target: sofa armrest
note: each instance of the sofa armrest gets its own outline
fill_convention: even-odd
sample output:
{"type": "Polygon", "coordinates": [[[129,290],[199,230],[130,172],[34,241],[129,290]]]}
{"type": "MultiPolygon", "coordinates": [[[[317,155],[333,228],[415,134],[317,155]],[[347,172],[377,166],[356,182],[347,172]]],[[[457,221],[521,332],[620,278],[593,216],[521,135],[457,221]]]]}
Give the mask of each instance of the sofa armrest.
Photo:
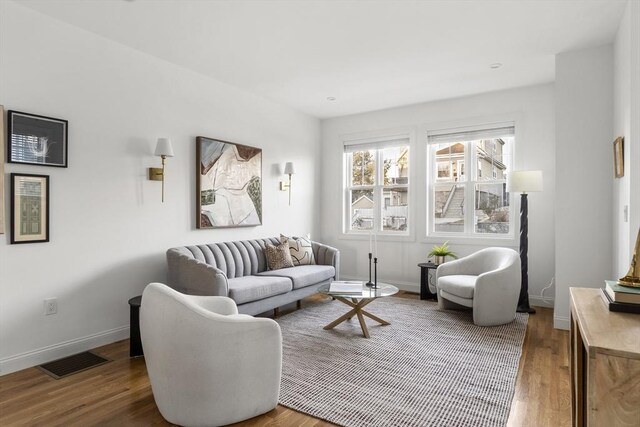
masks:
{"type": "Polygon", "coordinates": [[[335,280],[339,280],[340,260],[340,253],[338,249],[333,247],[316,242],[312,242],[312,247],[315,258],[316,264],[321,265],[332,265],[335,269],[335,280]]]}
{"type": "Polygon", "coordinates": [[[170,286],[181,292],[192,295],[217,296],[228,296],[228,281],[226,276],[223,271],[187,255],[182,253],[175,249],[168,249],[167,256],[169,274],[168,281],[170,286]]]}

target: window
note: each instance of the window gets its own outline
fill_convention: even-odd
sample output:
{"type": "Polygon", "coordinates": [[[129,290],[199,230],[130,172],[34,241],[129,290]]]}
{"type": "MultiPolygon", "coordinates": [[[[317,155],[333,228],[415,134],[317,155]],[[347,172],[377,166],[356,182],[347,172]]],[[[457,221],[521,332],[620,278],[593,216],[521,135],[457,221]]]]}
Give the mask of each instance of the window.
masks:
{"type": "Polygon", "coordinates": [[[515,132],[513,123],[494,127],[487,127],[473,130],[432,132],[428,133],[429,166],[427,234],[433,236],[489,237],[513,237],[513,213],[510,208],[509,195],[506,191],[506,178],[511,166],[515,132]],[[450,173],[440,173],[446,165],[450,173]],[[474,170],[465,170],[465,165],[473,166],[474,170]]]}
{"type": "Polygon", "coordinates": [[[409,138],[389,140],[363,143],[359,141],[352,142],[346,141],[344,157],[346,171],[345,204],[346,232],[354,232],[376,230],[391,233],[408,234],[409,190],[409,138]]]}

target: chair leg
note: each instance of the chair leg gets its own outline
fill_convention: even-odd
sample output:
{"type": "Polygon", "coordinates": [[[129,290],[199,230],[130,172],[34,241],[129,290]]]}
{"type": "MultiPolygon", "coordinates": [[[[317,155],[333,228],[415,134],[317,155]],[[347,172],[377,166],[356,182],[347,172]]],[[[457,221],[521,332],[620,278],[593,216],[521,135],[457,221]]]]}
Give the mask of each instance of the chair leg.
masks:
{"type": "Polygon", "coordinates": [[[279,308],[274,308],[274,317],[278,317],[279,315],[279,308]]]}
{"type": "Polygon", "coordinates": [[[302,305],[301,300],[297,300],[297,309],[301,309],[302,307],[302,305]]]}

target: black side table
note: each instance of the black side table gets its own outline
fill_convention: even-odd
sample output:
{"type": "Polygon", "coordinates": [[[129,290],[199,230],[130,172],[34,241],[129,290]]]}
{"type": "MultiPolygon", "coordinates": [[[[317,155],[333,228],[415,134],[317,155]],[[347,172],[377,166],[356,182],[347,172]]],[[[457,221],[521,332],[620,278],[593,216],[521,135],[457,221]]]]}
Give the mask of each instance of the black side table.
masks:
{"type": "Polygon", "coordinates": [[[419,263],[418,266],[421,270],[420,279],[420,299],[423,300],[431,299],[433,300],[437,300],[437,293],[432,293],[429,288],[429,278],[430,280],[429,270],[434,270],[434,275],[438,265],[432,262],[427,262],[425,263],[419,263]]]}
{"type": "Polygon", "coordinates": [[[130,306],[130,357],[134,357],[143,356],[143,350],[141,341],[139,321],[139,311],[141,304],[142,296],[136,296],[138,297],[131,298],[128,302],[130,306]]]}

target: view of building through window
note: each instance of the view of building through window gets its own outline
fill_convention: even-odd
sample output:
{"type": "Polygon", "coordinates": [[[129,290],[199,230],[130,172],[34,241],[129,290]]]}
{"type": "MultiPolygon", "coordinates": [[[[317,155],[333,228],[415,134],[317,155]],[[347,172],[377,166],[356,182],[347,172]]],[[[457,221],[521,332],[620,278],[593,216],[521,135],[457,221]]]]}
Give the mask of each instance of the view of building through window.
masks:
{"type": "Polygon", "coordinates": [[[350,230],[372,230],[379,223],[379,229],[392,232],[406,232],[408,225],[409,166],[409,145],[401,145],[346,153],[349,172],[348,177],[348,215],[350,230]]]}
{"type": "Polygon", "coordinates": [[[506,178],[511,159],[511,149],[514,137],[504,137],[471,141],[448,142],[432,145],[433,158],[437,172],[432,188],[432,211],[430,215],[435,233],[486,233],[504,235],[509,233],[510,217],[509,197],[506,191],[506,178]],[[465,164],[475,165],[475,170],[465,171],[465,164]],[[471,231],[467,224],[470,220],[472,224],[471,231]]]}

